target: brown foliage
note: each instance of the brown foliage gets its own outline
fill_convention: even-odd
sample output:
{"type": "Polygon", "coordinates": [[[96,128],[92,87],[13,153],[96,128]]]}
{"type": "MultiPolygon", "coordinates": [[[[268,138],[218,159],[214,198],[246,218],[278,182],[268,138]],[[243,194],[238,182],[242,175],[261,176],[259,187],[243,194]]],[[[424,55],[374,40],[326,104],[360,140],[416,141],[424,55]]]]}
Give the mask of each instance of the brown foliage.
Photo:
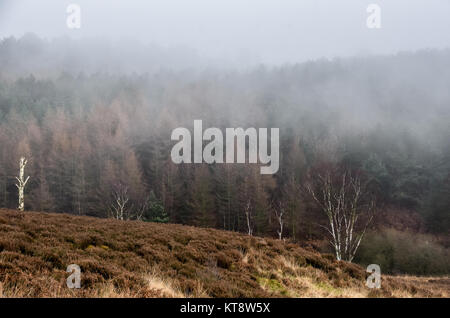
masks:
{"type": "Polygon", "coordinates": [[[0,210],[0,295],[8,297],[236,297],[267,297],[378,296],[448,296],[448,287],[439,279],[429,282],[414,278],[404,279],[389,277],[383,282],[381,291],[371,291],[364,286],[366,274],[363,268],[356,265],[337,261],[329,255],[324,257],[313,251],[306,250],[293,243],[270,239],[246,236],[238,233],[170,224],[161,224],[54,214],[0,210]],[[81,290],[66,288],[66,269],[69,264],[78,264],[82,271],[81,290]],[[430,284],[439,285],[439,289],[432,289],[430,284]]]}

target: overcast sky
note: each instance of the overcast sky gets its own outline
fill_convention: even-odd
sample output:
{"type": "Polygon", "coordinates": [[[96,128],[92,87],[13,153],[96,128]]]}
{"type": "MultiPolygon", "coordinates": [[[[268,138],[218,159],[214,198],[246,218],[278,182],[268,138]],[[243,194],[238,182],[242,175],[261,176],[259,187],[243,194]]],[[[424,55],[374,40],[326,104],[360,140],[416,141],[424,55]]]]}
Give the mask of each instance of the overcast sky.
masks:
{"type": "Polygon", "coordinates": [[[450,0],[232,0],[71,0],[0,0],[0,37],[20,36],[27,32],[33,32],[40,36],[51,38],[63,35],[79,37],[104,35],[114,39],[125,37],[135,37],[145,43],[152,43],[168,47],[181,45],[194,48],[201,56],[256,63],[280,64],[286,62],[299,62],[316,58],[369,54],[384,54],[407,50],[450,47],[450,0]],[[66,25],[67,14],[66,9],[71,2],[81,6],[81,30],[68,29],[66,25]],[[372,2],[381,6],[381,29],[370,29],[366,27],[367,8],[372,2]]]}

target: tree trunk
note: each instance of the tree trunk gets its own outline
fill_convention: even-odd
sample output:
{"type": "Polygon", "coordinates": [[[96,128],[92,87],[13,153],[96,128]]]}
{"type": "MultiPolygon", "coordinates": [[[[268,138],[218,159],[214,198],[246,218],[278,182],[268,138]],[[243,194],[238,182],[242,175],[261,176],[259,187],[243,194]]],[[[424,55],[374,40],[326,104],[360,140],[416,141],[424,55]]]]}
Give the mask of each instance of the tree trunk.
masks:
{"type": "Polygon", "coordinates": [[[18,210],[20,211],[24,211],[24,190],[27,183],[30,177],[28,176],[24,181],[24,171],[27,164],[27,160],[23,157],[21,157],[20,160],[20,164],[19,177],[16,177],[18,184],[16,184],[17,189],[18,187],[19,197],[19,203],[18,210]]]}

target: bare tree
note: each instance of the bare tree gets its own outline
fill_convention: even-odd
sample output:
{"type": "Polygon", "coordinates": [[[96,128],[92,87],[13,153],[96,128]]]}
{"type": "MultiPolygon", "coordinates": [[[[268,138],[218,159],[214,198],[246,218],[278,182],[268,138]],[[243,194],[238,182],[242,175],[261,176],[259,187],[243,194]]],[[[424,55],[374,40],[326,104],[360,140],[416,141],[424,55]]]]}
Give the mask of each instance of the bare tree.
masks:
{"type": "Polygon", "coordinates": [[[319,174],[314,181],[307,184],[306,188],[316,203],[326,215],[328,219],[328,226],[323,226],[331,236],[330,243],[334,249],[337,259],[351,262],[354,257],[368,226],[373,218],[374,206],[374,202],[371,198],[368,202],[365,199],[366,194],[359,177],[346,172],[334,178],[331,172],[327,171],[324,175],[319,174]],[[363,221],[362,214],[367,216],[363,221]]]}
{"type": "Polygon", "coordinates": [[[152,202],[151,202],[150,198],[145,198],[141,199],[139,204],[135,212],[135,219],[141,222],[145,213],[149,208],[150,207],[152,202]]]}
{"type": "Polygon", "coordinates": [[[245,212],[247,223],[248,231],[248,235],[252,237],[253,231],[251,224],[251,203],[249,199],[245,207],[245,212]]]}
{"type": "Polygon", "coordinates": [[[275,211],[275,215],[279,226],[279,228],[277,231],[278,236],[281,241],[282,237],[284,225],[284,221],[283,216],[285,214],[285,210],[280,201],[277,208],[276,206],[274,210],[275,211]]]}
{"type": "Polygon", "coordinates": [[[122,184],[118,184],[113,191],[113,200],[110,207],[110,210],[113,217],[119,220],[123,220],[128,218],[128,207],[127,205],[130,199],[130,198],[128,194],[128,186],[126,186],[122,184]]]}
{"type": "Polygon", "coordinates": [[[16,177],[18,184],[16,184],[17,189],[18,187],[19,197],[19,203],[18,210],[20,211],[24,211],[24,190],[27,183],[30,177],[28,176],[24,181],[24,171],[27,164],[27,160],[23,157],[20,158],[19,167],[20,165],[19,173],[19,177],[16,177]]]}

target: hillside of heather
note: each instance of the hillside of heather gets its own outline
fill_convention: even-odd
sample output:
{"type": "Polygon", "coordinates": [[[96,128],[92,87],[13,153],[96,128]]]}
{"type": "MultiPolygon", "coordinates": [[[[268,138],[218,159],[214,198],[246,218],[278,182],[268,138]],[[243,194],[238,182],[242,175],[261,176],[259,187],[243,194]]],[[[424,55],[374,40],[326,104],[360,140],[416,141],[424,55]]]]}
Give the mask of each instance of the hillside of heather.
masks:
{"type": "Polygon", "coordinates": [[[72,215],[17,211],[2,209],[0,213],[0,296],[5,297],[449,297],[450,279],[445,277],[382,276],[381,289],[370,289],[365,286],[367,274],[363,268],[354,264],[336,261],[333,256],[302,248],[297,244],[268,238],[252,237],[234,232],[180,225],[114,220],[72,215]],[[82,272],[80,289],[69,289],[65,282],[69,275],[66,271],[68,264],[78,264],[82,272]]]}

